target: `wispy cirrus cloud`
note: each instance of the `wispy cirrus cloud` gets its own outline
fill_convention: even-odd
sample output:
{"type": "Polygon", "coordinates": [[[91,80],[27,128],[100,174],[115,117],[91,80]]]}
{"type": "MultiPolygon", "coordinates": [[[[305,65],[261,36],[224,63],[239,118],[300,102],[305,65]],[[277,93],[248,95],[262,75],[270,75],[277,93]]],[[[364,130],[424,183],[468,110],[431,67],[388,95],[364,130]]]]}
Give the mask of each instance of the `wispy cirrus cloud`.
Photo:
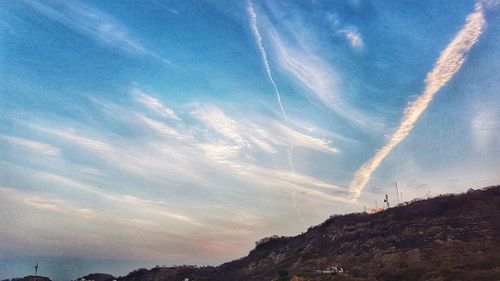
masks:
{"type": "Polygon", "coordinates": [[[441,88],[447,84],[460,69],[464,63],[470,50],[479,39],[485,25],[485,20],[483,12],[483,8],[481,4],[476,4],[475,11],[468,15],[466,23],[463,27],[440,55],[433,68],[428,74],[425,81],[425,88],[422,95],[409,105],[405,110],[404,115],[398,128],[392,135],[388,143],[379,150],[376,153],[371,159],[366,162],[356,171],[352,180],[349,186],[350,197],[354,199],[358,198],[361,194],[361,192],[370,179],[371,175],[392,150],[409,135],[421,115],[426,109],[433,98],[437,94],[441,88]]]}
{"type": "Polygon", "coordinates": [[[19,191],[15,189],[0,186],[0,193],[4,199],[10,199],[16,202],[21,202],[33,208],[45,211],[61,213],[73,215],[80,218],[84,217],[88,217],[94,214],[93,210],[86,208],[81,208],[70,206],[60,199],[56,198],[51,198],[31,193],[19,191]]]}
{"type": "MultiPolygon", "coordinates": [[[[226,177],[245,182],[255,179],[267,186],[275,188],[280,185],[289,185],[296,188],[304,186],[314,189],[324,190],[319,193],[309,192],[318,196],[325,191],[324,188],[334,185],[297,173],[285,173],[281,163],[275,162],[274,166],[260,167],[256,158],[259,153],[276,156],[276,159],[284,159],[287,149],[291,146],[300,149],[334,155],[340,152],[327,138],[312,135],[310,130],[301,125],[295,125],[265,118],[251,119],[237,115],[231,116],[215,105],[192,105],[190,113],[192,121],[188,122],[178,118],[175,124],[169,124],[169,118],[163,120],[150,118],[139,112],[109,102],[95,101],[95,105],[100,107],[111,118],[116,118],[123,122],[123,126],[136,130],[144,131],[140,147],[135,141],[113,136],[102,135],[98,138],[92,137],[97,133],[93,129],[76,131],[70,128],[56,127],[32,126],[35,130],[55,137],[59,141],[65,142],[75,149],[81,149],[101,160],[110,167],[124,171],[159,182],[172,179],[175,174],[176,181],[205,185],[213,185],[212,177],[199,172],[194,175],[189,171],[216,170],[226,177]],[[239,173],[250,174],[248,178],[238,177],[239,173]],[[151,131],[145,136],[144,129],[151,131]],[[275,182],[272,177],[282,179],[275,182]]],[[[167,108],[154,97],[148,95],[150,100],[155,100],[155,108],[167,108]]]]}
{"type": "Polygon", "coordinates": [[[59,175],[51,173],[38,171],[32,171],[32,176],[42,182],[47,182],[56,184],[57,188],[69,189],[73,189],[75,195],[79,192],[87,193],[102,199],[106,200],[111,204],[116,204],[123,208],[127,208],[131,206],[135,206],[141,209],[141,212],[147,212],[153,214],[159,214],[167,218],[193,225],[200,225],[202,224],[186,215],[177,213],[169,210],[160,202],[153,200],[139,198],[136,196],[124,194],[114,194],[84,182],[59,175]]]}
{"type": "Polygon", "coordinates": [[[149,109],[159,114],[160,115],[165,117],[174,119],[179,120],[179,118],[174,111],[170,108],[164,105],[157,99],[147,94],[139,89],[133,89],[132,92],[136,97],[136,101],[144,106],[149,109]]]}
{"type": "Polygon", "coordinates": [[[59,156],[61,151],[57,148],[49,144],[37,141],[30,140],[22,138],[11,136],[4,135],[0,135],[0,140],[3,140],[13,145],[27,149],[33,152],[45,155],[52,156],[59,156]]]}
{"type": "MultiPolygon", "coordinates": [[[[277,25],[270,21],[266,14],[263,13],[259,15],[259,24],[266,33],[264,34],[258,33],[258,42],[263,42],[264,38],[268,38],[270,53],[279,64],[282,70],[289,74],[293,81],[304,88],[324,105],[344,119],[359,127],[370,128],[372,129],[380,127],[375,118],[369,117],[347,101],[346,96],[341,94],[344,92],[342,78],[334,67],[314,47],[317,43],[313,30],[309,29],[307,25],[299,20],[281,22],[278,29],[277,25]]],[[[336,30],[349,37],[349,42],[357,48],[361,49],[363,45],[363,41],[359,33],[354,27],[344,27],[342,31],[336,30]]],[[[250,14],[257,16],[255,9],[252,9],[250,14]]],[[[268,55],[266,51],[264,58],[267,60],[268,55]]]]}
{"type": "Polygon", "coordinates": [[[241,118],[237,120],[231,118],[218,108],[214,106],[199,106],[191,113],[204,124],[229,140],[240,149],[247,149],[258,148],[268,153],[276,153],[279,148],[285,148],[292,146],[327,153],[339,153],[338,149],[332,145],[331,141],[309,135],[291,127],[289,123],[285,124],[277,121],[266,121],[267,125],[262,122],[252,121],[241,118]]]}
{"type": "MultiPolygon", "coordinates": [[[[260,117],[256,118],[249,118],[232,111],[225,111],[214,105],[189,105],[189,116],[175,119],[169,118],[154,118],[143,112],[137,111],[128,106],[124,106],[103,100],[92,99],[94,105],[105,113],[109,121],[115,119],[120,121],[120,127],[136,132],[141,139],[127,138],[113,133],[113,131],[100,132],[98,128],[79,127],[29,124],[29,128],[64,147],[64,151],[71,155],[84,156],[93,154],[91,162],[76,163],[80,172],[82,166],[87,170],[99,171],[99,174],[84,173],[89,176],[102,176],[110,173],[109,169],[141,178],[155,185],[170,183],[176,186],[180,184],[191,184],[195,186],[217,186],[220,181],[209,174],[215,172],[223,176],[220,180],[238,181],[248,187],[258,181],[261,188],[286,188],[299,189],[306,187],[305,193],[317,199],[331,198],[328,193],[333,184],[299,173],[285,172],[288,165],[286,151],[291,145],[297,150],[335,155],[341,151],[319,129],[313,130],[304,122],[293,123],[260,117]],[[275,160],[269,162],[259,163],[264,155],[275,160]],[[95,166],[95,161],[99,161],[99,166],[95,166]],[[242,172],[249,177],[241,177],[242,172]]],[[[154,100],[155,106],[147,109],[154,113],[159,109],[168,108],[156,98],[141,91],[150,100],[154,100]]],[[[138,94],[131,92],[132,98],[136,99],[138,94]]],[[[171,116],[178,116],[172,109],[171,116]]],[[[155,117],[165,117],[159,114],[155,117]]]]}
{"type": "Polygon", "coordinates": [[[358,29],[354,26],[345,23],[341,20],[337,14],[328,12],[329,13],[325,13],[324,18],[327,23],[332,31],[335,35],[344,37],[351,47],[356,50],[362,50],[364,47],[364,41],[362,36],[358,29]]]}
{"type": "Polygon", "coordinates": [[[270,35],[275,53],[282,68],[290,74],[293,78],[307,89],[328,108],[332,110],[343,118],[359,126],[376,128],[377,124],[354,107],[348,104],[341,95],[342,84],[339,76],[327,62],[305,46],[294,46],[288,43],[276,32],[272,32],[270,35]]]}
{"type": "Polygon", "coordinates": [[[161,7],[171,13],[176,15],[180,15],[180,12],[168,6],[161,2],[159,2],[155,0],[151,0],[151,2],[161,7]]]}
{"type": "Polygon", "coordinates": [[[181,141],[192,141],[193,137],[189,134],[184,132],[179,131],[179,130],[160,121],[155,120],[145,116],[142,114],[136,114],[137,120],[147,127],[159,135],[169,139],[175,139],[181,141]]]}
{"type": "MultiPolygon", "coordinates": [[[[1,199],[2,203],[19,205],[22,210],[36,208],[39,214],[56,217],[55,221],[68,225],[77,217],[84,225],[93,225],[93,232],[104,237],[114,237],[106,228],[99,228],[104,222],[139,246],[149,250],[143,253],[134,248],[133,256],[157,257],[142,240],[133,240],[138,231],[158,245],[171,248],[181,244],[185,247],[203,248],[206,253],[236,251],[246,247],[241,241],[251,242],[272,228],[295,208],[304,207],[301,215],[306,219],[319,209],[332,204],[353,204],[345,199],[345,190],[323,178],[309,174],[307,169],[300,167],[294,172],[288,170],[286,150],[293,145],[297,152],[295,162],[307,165],[309,153],[335,155],[340,152],[324,131],[301,120],[294,122],[273,118],[274,114],[247,114],[229,107],[212,103],[191,103],[168,108],[160,98],[136,88],[129,90],[129,100],[116,102],[101,98],[89,98],[91,107],[109,123],[120,125],[109,127],[94,123],[77,122],[63,115],[54,122],[40,118],[31,122],[16,121],[19,129],[34,136],[33,142],[42,139],[46,143],[59,149],[58,159],[41,169],[33,165],[26,165],[4,159],[0,164],[8,168],[11,179],[19,179],[12,190],[0,190],[2,194],[12,194],[1,199]],[[252,209],[256,204],[263,204],[259,210],[252,209]],[[16,188],[25,192],[12,195],[16,188]],[[290,203],[292,193],[294,204],[290,203]]],[[[82,239],[77,232],[53,235],[75,240],[95,248],[95,241],[82,239]]],[[[107,253],[114,255],[126,254],[120,249],[110,249],[107,253]]],[[[43,228],[43,234],[49,233],[51,229],[43,228]]]]}
{"type": "MultiPolygon", "coordinates": [[[[145,216],[143,206],[138,205],[134,202],[130,205],[116,208],[88,206],[81,202],[68,200],[55,196],[19,190],[10,187],[0,186],[0,201],[2,205],[13,204],[20,210],[32,212],[36,210],[31,217],[33,223],[17,227],[10,227],[1,232],[5,241],[15,241],[21,238],[25,243],[25,249],[41,255],[49,255],[53,252],[72,250],[84,255],[93,256],[93,251],[86,252],[82,249],[106,246],[109,251],[103,255],[119,257],[125,255],[141,258],[155,256],[155,258],[162,256],[152,251],[146,251],[150,246],[148,241],[154,240],[154,244],[163,246],[167,245],[175,252],[167,256],[174,256],[182,252],[183,248],[190,247],[201,249],[200,244],[212,245],[218,241],[195,233],[191,235],[181,235],[164,227],[165,223],[172,227],[171,220],[189,222],[189,218],[181,215],[177,215],[159,210],[146,210],[145,216]],[[109,244],[110,239],[116,240],[116,232],[120,233],[120,239],[125,239],[130,249],[124,250],[109,244]],[[54,229],[53,223],[64,223],[69,228],[64,231],[54,229]],[[26,234],[36,230],[40,235],[31,236],[26,234]],[[70,245],[66,245],[65,239],[71,239],[70,245]],[[175,245],[182,243],[182,247],[175,249],[175,245]],[[149,239],[138,238],[138,233],[149,239]],[[49,249],[39,250],[38,245],[49,249]],[[36,223],[37,218],[41,218],[42,223],[36,223]],[[89,227],[92,228],[92,232],[88,232],[89,227]],[[131,210],[131,206],[137,207],[131,210]]],[[[4,225],[15,226],[15,220],[19,218],[16,215],[3,221],[4,225]]],[[[1,250],[9,249],[10,245],[2,243],[0,246],[1,250]]],[[[195,229],[201,227],[200,225],[190,225],[195,229]]],[[[232,236],[229,234],[220,234],[227,238],[232,236]]],[[[234,223],[235,228],[239,225],[234,223]]]]}
{"type": "Polygon", "coordinates": [[[40,14],[69,28],[93,40],[99,44],[123,51],[133,55],[152,57],[170,65],[174,66],[171,61],[163,57],[156,52],[146,47],[139,39],[135,38],[125,26],[103,12],[82,2],[76,1],[61,1],[57,0],[45,1],[36,1],[28,0],[24,2],[34,10],[40,14]]]}

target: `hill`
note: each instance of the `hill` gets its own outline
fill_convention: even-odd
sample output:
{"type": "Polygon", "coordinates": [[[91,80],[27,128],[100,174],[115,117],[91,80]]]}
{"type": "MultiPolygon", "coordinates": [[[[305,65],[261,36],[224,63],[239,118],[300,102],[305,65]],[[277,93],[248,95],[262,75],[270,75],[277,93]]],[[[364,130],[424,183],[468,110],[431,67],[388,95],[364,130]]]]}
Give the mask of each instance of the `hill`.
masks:
{"type": "Polygon", "coordinates": [[[359,213],[333,216],[320,225],[311,228],[303,234],[293,237],[273,237],[262,239],[246,257],[223,264],[217,267],[161,267],[137,270],[124,277],[117,278],[121,281],[144,281],[197,280],[250,280],[319,280],[426,280],[433,281],[458,280],[471,281],[500,280],[500,186],[494,186],[457,195],[442,195],[431,199],[413,202],[373,214],[359,213]]]}
{"type": "Polygon", "coordinates": [[[1,280],[4,281],[52,281],[48,277],[40,276],[29,275],[21,278],[16,278],[1,280]]]}
{"type": "Polygon", "coordinates": [[[115,279],[115,278],[113,275],[101,273],[93,273],[79,278],[75,281],[111,281],[115,279]]]}

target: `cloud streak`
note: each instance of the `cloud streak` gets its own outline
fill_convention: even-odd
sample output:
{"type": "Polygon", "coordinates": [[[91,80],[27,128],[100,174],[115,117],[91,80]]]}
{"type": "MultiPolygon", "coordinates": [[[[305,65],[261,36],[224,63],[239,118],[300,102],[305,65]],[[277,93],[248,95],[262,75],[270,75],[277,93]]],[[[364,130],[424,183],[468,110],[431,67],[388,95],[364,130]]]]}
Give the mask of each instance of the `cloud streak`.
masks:
{"type": "MultiPolygon", "coordinates": [[[[295,38],[293,45],[279,33],[271,23],[266,26],[269,31],[273,50],[282,69],[289,73],[294,80],[304,87],[320,101],[324,106],[333,111],[339,116],[360,127],[369,128],[372,130],[380,126],[373,118],[369,118],[362,112],[342,97],[342,81],[340,76],[335,70],[333,66],[322,56],[313,50],[309,44],[302,42],[301,38],[295,38]]],[[[308,34],[313,33],[307,28],[298,24],[294,24],[288,29],[293,30],[301,30],[300,34],[308,34]]]]}
{"type": "Polygon", "coordinates": [[[169,60],[164,58],[157,53],[147,48],[137,39],[133,37],[127,29],[112,18],[100,11],[96,9],[86,5],[82,2],[50,1],[43,2],[37,1],[26,1],[29,6],[40,14],[69,28],[77,32],[86,36],[100,44],[117,49],[119,49],[127,53],[135,55],[152,57],[172,66],[177,67],[169,60]]]}
{"type": "Polygon", "coordinates": [[[370,179],[372,174],[395,147],[407,137],[423,112],[424,112],[435,95],[441,88],[447,84],[460,69],[466,59],[467,55],[470,50],[478,40],[483,30],[485,23],[482,4],[477,4],[474,12],[468,15],[466,23],[452,41],[440,55],[432,70],[427,76],[425,82],[425,88],[422,95],[405,109],[404,115],[398,128],[393,134],[387,144],[379,150],[376,153],[371,159],[366,162],[356,171],[352,180],[349,186],[349,195],[351,199],[355,199],[359,197],[363,189],[370,179]]]}
{"type": "Polygon", "coordinates": [[[7,142],[13,145],[21,147],[37,153],[49,156],[59,156],[60,152],[57,148],[51,145],[44,143],[17,137],[10,136],[4,135],[0,135],[0,139],[2,139],[7,142]]]}
{"type": "Polygon", "coordinates": [[[257,148],[267,153],[273,154],[278,152],[278,148],[287,148],[291,146],[331,154],[338,154],[340,150],[332,145],[331,141],[313,136],[307,134],[286,124],[275,121],[266,120],[267,124],[243,119],[234,119],[215,106],[206,105],[197,107],[196,110],[192,111],[192,115],[208,128],[210,128],[229,141],[228,145],[234,145],[236,149],[253,149],[257,148]]]}
{"type": "Polygon", "coordinates": [[[285,111],[281,100],[281,96],[276,84],[273,78],[267,56],[267,53],[263,45],[262,37],[258,28],[257,23],[257,16],[254,9],[253,3],[249,0],[247,9],[250,20],[252,31],[255,37],[262,59],[264,65],[266,70],[267,75],[270,81],[273,86],[281,111],[285,119],[288,119],[287,115],[285,111]]]}
{"type": "MultiPolygon", "coordinates": [[[[219,180],[209,173],[217,173],[226,180],[239,182],[241,185],[277,189],[288,187],[306,192],[313,197],[323,200],[339,200],[329,194],[330,191],[338,192],[338,187],[326,182],[296,172],[285,172],[282,168],[285,151],[292,145],[302,150],[334,155],[340,152],[329,140],[319,136],[325,134],[320,132],[312,134],[306,124],[294,125],[289,122],[271,120],[266,118],[251,119],[232,113],[226,112],[214,105],[197,105],[182,119],[176,120],[175,124],[171,125],[171,117],[164,120],[148,118],[144,113],[134,111],[126,107],[103,101],[94,101],[110,118],[121,120],[122,127],[126,127],[140,135],[140,147],[137,140],[120,137],[111,131],[97,138],[95,129],[79,128],[78,134],[71,128],[30,125],[35,130],[60,143],[68,154],[85,155],[90,152],[100,163],[99,169],[110,169],[138,177],[155,185],[169,183],[176,187],[181,183],[188,183],[198,186],[220,186],[219,180]],[[263,165],[259,162],[262,157],[272,160],[263,165]]],[[[164,104],[158,103],[157,108],[164,108],[164,104]]],[[[95,163],[84,163],[92,168],[95,163]]],[[[157,100],[152,95],[148,99],[157,100]]]]}
{"type": "Polygon", "coordinates": [[[179,118],[176,114],[172,109],[167,107],[164,105],[157,99],[149,95],[138,89],[133,89],[133,94],[137,95],[136,100],[136,101],[144,106],[149,109],[159,114],[160,115],[165,117],[174,119],[179,120],[179,118]]]}

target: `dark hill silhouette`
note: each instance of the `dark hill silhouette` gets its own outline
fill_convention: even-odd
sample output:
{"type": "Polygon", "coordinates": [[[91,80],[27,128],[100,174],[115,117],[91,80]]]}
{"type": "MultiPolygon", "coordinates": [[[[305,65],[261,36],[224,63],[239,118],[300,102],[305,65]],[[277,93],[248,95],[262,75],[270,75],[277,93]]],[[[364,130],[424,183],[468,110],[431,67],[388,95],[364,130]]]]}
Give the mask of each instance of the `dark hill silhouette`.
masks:
{"type": "Polygon", "coordinates": [[[311,228],[303,234],[293,237],[272,237],[261,240],[247,256],[215,267],[158,267],[150,270],[140,269],[117,279],[121,281],[174,281],[187,279],[199,281],[208,280],[218,281],[231,280],[259,281],[274,280],[383,280],[394,281],[398,280],[455,281],[500,281],[500,185],[457,195],[442,195],[431,199],[414,202],[373,214],[360,213],[333,216],[320,225],[311,228]]]}
{"type": "Polygon", "coordinates": [[[1,280],[4,281],[50,281],[52,280],[48,278],[43,276],[36,276],[36,279],[34,275],[30,275],[20,278],[16,278],[1,280]]]}
{"type": "Polygon", "coordinates": [[[115,279],[116,278],[112,275],[103,273],[92,273],[85,276],[79,278],[75,281],[111,281],[115,279]]]}

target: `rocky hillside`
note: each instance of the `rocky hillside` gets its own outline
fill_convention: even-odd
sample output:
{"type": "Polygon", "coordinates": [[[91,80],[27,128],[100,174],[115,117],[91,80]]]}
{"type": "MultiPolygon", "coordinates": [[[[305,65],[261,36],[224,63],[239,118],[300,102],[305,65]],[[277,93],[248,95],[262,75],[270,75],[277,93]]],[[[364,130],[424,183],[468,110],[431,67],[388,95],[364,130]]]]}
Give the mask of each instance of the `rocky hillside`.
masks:
{"type": "Polygon", "coordinates": [[[206,280],[246,280],[250,281],[277,280],[411,280],[442,281],[446,280],[483,281],[500,281],[500,185],[457,195],[445,195],[396,207],[374,214],[363,213],[333,216],[320,225],[311,228],[303,234],[293,237],[274,237],[262,240],[246,257],[223,264],[217,267],[180,267],[170,268],[160,267],[149,270],[141,269],[117,280],[122,281],[177,281],[186,279],[199,281],[206,280]]]}

